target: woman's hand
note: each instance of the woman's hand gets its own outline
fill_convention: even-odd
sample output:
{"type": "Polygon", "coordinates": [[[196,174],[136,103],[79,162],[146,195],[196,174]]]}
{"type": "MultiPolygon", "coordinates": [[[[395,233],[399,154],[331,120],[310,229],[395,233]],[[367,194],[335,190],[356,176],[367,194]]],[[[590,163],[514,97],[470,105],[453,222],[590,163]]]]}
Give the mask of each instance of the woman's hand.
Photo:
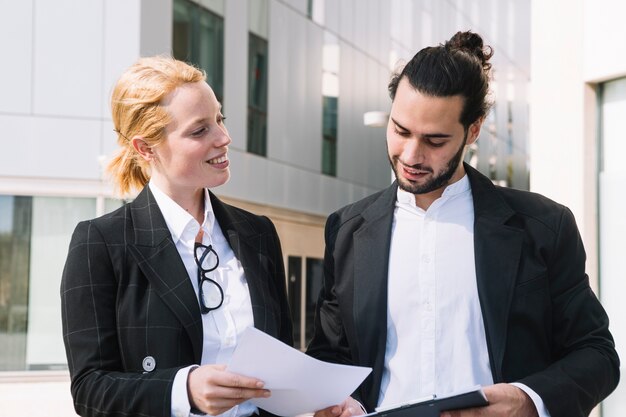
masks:
{"type": "Polygon", "coordinates": [[[314,415],[314,417],[346,417],[357,416],[365,414],[365,412],[360,404],[355,400],[351,397],[348,398],[338,405],[332,406],[322,410],[317,411],[314,415]]]}
{"type": "Polygon", "coordinates": [[[187,390],[191,407],[211,415],[218,415],[251,398],[267,397],[271,396],[270,390],[263,389],[264,383],[256,378],[247,377],[226,371],[226,365],[205,365],[191,370],[187,379],[187,390]]]}

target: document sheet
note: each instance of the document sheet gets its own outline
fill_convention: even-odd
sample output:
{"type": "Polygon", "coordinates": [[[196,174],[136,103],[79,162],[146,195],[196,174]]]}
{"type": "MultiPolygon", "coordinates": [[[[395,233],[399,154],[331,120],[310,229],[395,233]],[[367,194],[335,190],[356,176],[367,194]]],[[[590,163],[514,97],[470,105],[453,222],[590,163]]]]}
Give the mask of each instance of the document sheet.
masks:
{"type": "Polygon", "coordinates": [[[251,400],[257,407],[281,416],[292,416],[316,411],[342,402],[354,391],[371,371],[371,368],[333,364],[312,358],[255,328],[251,327],[244,331],[239,341],[227,369],[232,372],[257,378],[265,382],[265,388],[271,390],[271,397],[251,400]]]}

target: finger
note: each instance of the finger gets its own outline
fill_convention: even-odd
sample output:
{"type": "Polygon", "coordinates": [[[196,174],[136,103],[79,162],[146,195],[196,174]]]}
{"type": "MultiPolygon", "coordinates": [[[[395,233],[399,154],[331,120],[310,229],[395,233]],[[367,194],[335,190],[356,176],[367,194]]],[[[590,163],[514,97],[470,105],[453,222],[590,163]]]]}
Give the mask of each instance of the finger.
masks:
{"type": "Polygon", "coordinates": [[[243,389],[260,389],[264,387],[264,382],[256,378],[244,376],[226,371],[215,374],[215,384],[225,387],[229,387],[243,389]]]}
{"type": "Polygon", "coordinates": [[[247,388],[229,387],[216,385],[207,393],[207,397],[216,398],[222,398],[232,400],[245,400],[253,398],[266,398],[271,396],[271,391],[266,389],[247,388]]]}
{"type": "Polygon", "coordinates": [[[351,417],[357,415],[356,410],[351,406],[349,406],[344,408],[340,416],[341,417],[351,417]]]}
{"type": "Polygon", "coordinates": [[[339,406],[335,405],[318,411],[314,414],[314,417],[337,417],[341,414],[342,408],[339,406]]]}

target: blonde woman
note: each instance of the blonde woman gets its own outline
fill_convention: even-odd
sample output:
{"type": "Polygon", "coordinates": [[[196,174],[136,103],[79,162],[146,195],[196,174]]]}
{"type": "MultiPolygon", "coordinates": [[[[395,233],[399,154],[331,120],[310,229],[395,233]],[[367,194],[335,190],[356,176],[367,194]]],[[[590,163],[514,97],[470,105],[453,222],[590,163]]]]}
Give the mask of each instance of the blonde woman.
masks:
{"type": "Polygon", "coordinates": [[[139,58],[118,80],[111,98],[112,115],[120,149],[108,168],[122,193],[142,189],[133,201],[108,215],[78,224],[72,238],[61,284],[63,333],[71,379],[71,388],[77,413],[84,416],[182,416],[204,414],[240,417],[262,412],[246,400],[272,395],[259,380],[227,372],[225,367],[243,330],[251,325],[291,345],[292,330],[285,288],[284,268],[278,235],[270,220],[221,202],[210,190],[227,182],[230,175],[228,146],[231,142],[219,103],[201,71],[185,63],[166,57],[139,58]]]}

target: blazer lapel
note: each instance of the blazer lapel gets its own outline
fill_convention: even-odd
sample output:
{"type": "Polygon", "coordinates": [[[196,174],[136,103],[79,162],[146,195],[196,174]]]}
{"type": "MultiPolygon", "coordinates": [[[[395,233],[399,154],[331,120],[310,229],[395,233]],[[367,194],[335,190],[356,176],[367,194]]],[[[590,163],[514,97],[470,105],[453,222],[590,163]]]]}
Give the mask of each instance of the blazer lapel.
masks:
{"type": "Polygon", "coordinates": [[[474,233],[475,261],[478,290],[485,328],[494,382],[502,382],[502,368],[507,332],[507,321],[519,264],[523,240],[523,231],[506,223],[515,213],[497,193],[491,181],[466,164],[465,168],[471,184],[474,204],[475,220],[474,233]]]}
{"type": "Polygon", "coordinates": [[[361,364],[373,364],[372,383],[372,388],[364,391],[371,394],[369,399],[363,399],[369,404],[376,404],[380,388],[381,377],[383,368],[387,334],[387,278],[392,224],[397,187],[395,183],[385,190],[376,201],[363,211],[362,216],[365,223],[353,234],[354,250],[354,296],[353,311],[355,318],[355,326],[359,359],[361,364]]]}
{"type": "Polygon", "coordinates": [[[266,301],[262,296],[264,283],[262,274],[263,268],[261,261],[264,256],[259,245],[262,237],[253,224],[241,217],[227,205],[220,201],[214,194],[210,193],[212,207],[217,220],[223,233],[235,255],[242,265],[248,285],[253,309],[253,316],[255,327],[274,336],[279,336],[267,326],[267,313],[265,309],[271,306],[265,305],[266,301]]]}
{"type": "Polygon", "coordinates": [[[189,335],[193,347],[196,364],[201,362],[203,334],[201,315],[195,293],[188,277],[186,269],[172,240],[171,235],[159,208],[147,185],[130,206],[130,216],[133,222],[128,222],[130,228],[127,232],[130,242],[128,246],[130,253],[136,261],[139,267],[159,295],[181,322],[189,335]]]}

